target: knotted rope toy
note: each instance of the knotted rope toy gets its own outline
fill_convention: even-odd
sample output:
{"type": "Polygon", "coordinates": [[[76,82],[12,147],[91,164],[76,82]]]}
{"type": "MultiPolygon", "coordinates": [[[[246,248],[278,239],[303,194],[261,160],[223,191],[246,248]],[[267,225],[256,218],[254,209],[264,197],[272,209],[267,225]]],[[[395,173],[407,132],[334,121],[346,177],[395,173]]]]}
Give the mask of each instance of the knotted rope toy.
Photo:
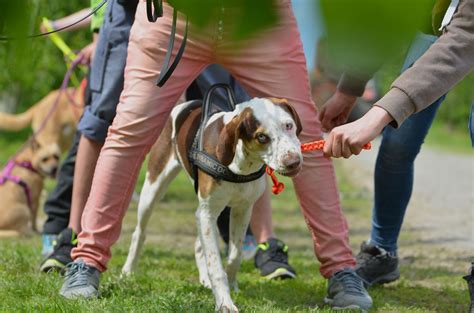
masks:
{"type": "MultiPolygon", "coordinates": [[[[270,177],[273,183],[272,189],[272,193],[276,195],[280,193],[284,190],[285,186],[282,182],[279,182],[275,174],[273,169],[267,166],[266,171],[266,172],[270,177]]],[[[304,152],[309,151],[322,150],[324,146],[325,142],[325,140],[315,140],[317,141],[313,141],[306,143],[301,144],[301,151],[304,152]]],[[[363,146],[364,151],[365,150],[370,150],[371,148],[371,143],[369,142],[363,146]]]]}

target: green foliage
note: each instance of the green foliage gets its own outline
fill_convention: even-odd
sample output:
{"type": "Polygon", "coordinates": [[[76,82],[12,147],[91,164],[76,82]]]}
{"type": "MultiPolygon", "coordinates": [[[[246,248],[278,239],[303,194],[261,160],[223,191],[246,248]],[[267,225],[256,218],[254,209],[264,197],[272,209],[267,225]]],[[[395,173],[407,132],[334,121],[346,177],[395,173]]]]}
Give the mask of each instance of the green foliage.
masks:
{"type": "Polygon", "coordinates": [[[474,73],[472,73],[450,91],[447,96],[438,113],[438,118],[450,128],[454,128],[467,133],[468,129],[467,127],[469,119],[471,104],[474,100],[474,73]]]}
{"type": "Polygon", "coordinates": [[[321,0],[321,8],[325,20],[330,54],[335,64],[340,64],[358,72],[371,72],[382,64],[398,55],[410,42],[417,30],[424,30],[431,25],[431,10],[434,0],[387,0],[383,1],[377,0],[321,0]]]}
{"type": "MultiPolygon", "coordinates": [[[[380,63],[380,58],[399,60],[391,62],[378,76],[382,79],[385,91],[397,75],[400,67],[399,63],[406,45],[416,29],[429,30],[433,0],[390,0],[386,1],[372,0],[322,0],[322,8],[325,16],[330,42],[331,55],[336,64],[352,65],[360,71],[380,63]],[[375,45],[376,49],[366,49],[375,45]]],[[[66,69],[62,54],[47,37],[32,39],[0,42],[0,97],[5,93],[15,98],[20,104],[16,111],[22,111],[43,97],[50,91],[59,87],[66,69]]],[[[77,11],[89,5],[89,0],[72,1],[8,0],[0,0],[0,34],[20,38],[28,34],[39,33],[38,27],[43,16],[56,19],[77,11]]],[[[271,0],[228,0],[226,3],[238,5],[238,9],[234,10],[235,17],[231,22],[230,32],[237,39],[245,38],[271,25],[276,21],[277,17],[271,0]]],[[[451,91],[438,114],[438,118],[452,127],[465,131],[471,102],[473,97],[474,75],[472,74],[451,91]]],[[[220,0],[178,0],[170,0],[171,4],[187,14],[192,23],[204,28],[221,13],[215,9],[220,0]]],[[[91,38],[88,29],[71,33],[61,33],[65,40],[73,49],[79,50],[89,42],[91,38]]]]}
{"type": "MultiPolygon", "coordinates": [[[[436,118],[438,126],[444,125],[443,129],[444,135],[439,131],[430,138],[430,144],[438,146],[440,145],[445,146],[447,142],[447,138],[451,137],[451,141],[456,141],[459,149],[455,148],[457,150],[466,150],[461,147],[465,144],[465,148],[470,149],[470,144],[468,138],[468,129],[467,127],[469,119],[471,104],[474,100],[474,73],[471,73],[449,91],[438,112],[436,118]]],[[[388,91],[391,84],[399,75],[404,57],[402,52],[398,57],[385,64],[376,75],[377,79],[380,84],[382,94],[388,91]]]]}
{"type": "Polygon", "coordinates": [[[232,19],[228,14],[224,13],[219,9],[224,1],[220,0],[169,0],[170,4],[181,12],[185,13],[192,24],[202,28],[209,26],[211,22],[216,21],[225,14],[226,20],[225,24],[226,30],[232,37],[238,40],[246,38],[270,26],[276,22],[277,16],[273,0],[225,0],[226,7],[232,12],[232,19]]]}
{"type": "MultiPolygon", "coordinates": [[[[50,91],[59,87],[66,70],[65,62],[61,53],[46,36],[32,39],[18,39],[0,43],[0,85],[0,93],[6,93],[16,98],[21,104],[21,109],[30,106],[43,97],[50,91]]],[[[28,0],[14,1],[2,0],[0,10],[0,26],[1,35],[12,36],[16,38],[22,38],[27,35],[39,33],[39,27],[42,17],[57,19],[89,6],[89,1],[85,0],[77,1],[40,1],[28,0]]],[[[72,49],[79,50],[89,42],[91,37],[89,31],[85,29],[74,33],[62,33],[61,35],[72,49]]]]}

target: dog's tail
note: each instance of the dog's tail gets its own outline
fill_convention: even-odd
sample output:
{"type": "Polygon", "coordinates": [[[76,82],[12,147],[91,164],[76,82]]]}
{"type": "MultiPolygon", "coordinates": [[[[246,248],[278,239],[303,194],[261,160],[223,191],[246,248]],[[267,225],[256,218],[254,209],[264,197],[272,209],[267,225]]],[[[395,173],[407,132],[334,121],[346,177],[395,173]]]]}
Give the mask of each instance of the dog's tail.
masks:
{"type": "Polygon", "coordinates": [[[0,238],[4,238],[17,237],[21,236],[21,233],[19,231],[15,230],[0,230],[0,238]]]}
{"type": "Polygon", "coordinates": [[[4,130],[17,131],[21,130],[25,128],[31,124],[34,115],[35,105],[25,112],[18,114],[11,114],[0,112],[0,129],[4,130]]]}

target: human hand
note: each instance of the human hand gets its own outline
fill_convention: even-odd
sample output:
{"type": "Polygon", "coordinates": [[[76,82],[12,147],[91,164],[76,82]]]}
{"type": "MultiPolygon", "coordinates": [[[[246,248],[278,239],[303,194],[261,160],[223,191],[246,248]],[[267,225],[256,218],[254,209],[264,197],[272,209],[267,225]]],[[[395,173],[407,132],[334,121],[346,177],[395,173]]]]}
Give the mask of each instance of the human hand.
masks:
{"type": "Polygon", "coordinates": [[[344,124],[347,120],[352,109],[353,108],[357,98],[356,96],[349,95],[337,90],[333,96],[325,103],[319,115],[323,130],[326,132],[331,130],[335,127],[344,124]]]}
{"type": "Polygon", "coordinates": [[[351,123],[334,128],[330,133],[323,148],[324,155],[327,157],[341,157],[348,158],[352,155],[358,155],[362,149],[364,145],[376,138],[387,124],[391,122],[393,119],[387,111],[379,107],[375,106],[370,110],[361,118],[351,123]]]}
{"type": "MultiPolygon", "coordinates": [[[[45,22],[42,22],[40,25],[40,32],[44,34],[45,33],[49,32],[50,31],[46,25],[45,22]]],[[[56,30],[55,24],[54,21],[50,20],[49,23],[51,27],[52,32],[53,31],[56,30]]]]}
{"type": "Polygon", "coordinates": [[[81,64],[88,65],[90,65],[92,62],[94,57],[96,45],[96,42],[94,41],[86,46],[79,52],[77,56],[78,58],[82,58],[81,60],[81,64]]]}

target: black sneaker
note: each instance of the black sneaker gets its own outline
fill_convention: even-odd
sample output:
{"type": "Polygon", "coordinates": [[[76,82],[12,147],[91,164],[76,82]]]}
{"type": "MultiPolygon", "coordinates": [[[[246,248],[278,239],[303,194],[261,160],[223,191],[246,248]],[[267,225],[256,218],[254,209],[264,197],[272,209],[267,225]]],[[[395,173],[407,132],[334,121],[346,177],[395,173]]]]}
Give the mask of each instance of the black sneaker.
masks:
{"type": "Polygon", "coordinates": [[[368,242],[363,242],[361,245],[361,250],[356,257],[357,262],[356,271],[359,276],[365,281],[366,285],[371,286],[377,284],[383,284],[396,281],[400,276],[398,256],[388,252],[382,248],[368,242]]]}
{"type": "Polygon", "coordinates": [[[470,274],[463,277],[466,281],[467,282],[470,296],[470,311],[468,312],[474,313],[474,261],[471,265],[471,270],[470,274]]]}
{"type": "Polygon", "coordinates": [[[271,238],[266,242],[258,245],[256,254],[254,259],[256,268],[260,269],[261,274],[264,278],[269,279],[282,278],[280,279],[291,278],[296,278],[296,272],[288,262],[288,246],[278,239],[271,238]]]}
{"type": "Polygon", "coordinates": [[[77,244],[77,235],[71,228],[67,228],[60,233],[58,237],[57,242],[52,253],[41,263],[40,268],[41,272],[61,271],[65,268],[67,264],[73,261],[71,257],[71,251],[77,244]]]}

